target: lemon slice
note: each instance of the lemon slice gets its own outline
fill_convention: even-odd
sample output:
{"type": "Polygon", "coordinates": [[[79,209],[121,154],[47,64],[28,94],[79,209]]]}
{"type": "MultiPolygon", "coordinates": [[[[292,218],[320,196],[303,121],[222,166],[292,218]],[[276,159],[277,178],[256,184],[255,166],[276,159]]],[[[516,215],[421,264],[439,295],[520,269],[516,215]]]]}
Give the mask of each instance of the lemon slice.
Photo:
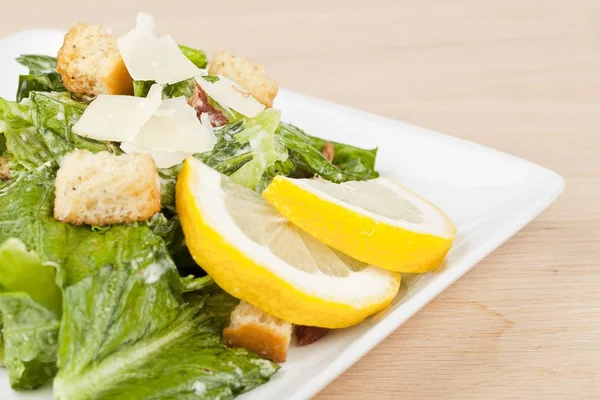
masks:
{"type": "Polygon", "coordinates": [[[196,262],[212,276],[219,286],[232,295],[256,306],[268,313],[291,323],[330,328],[340,328],[354,325],[387,306],[399,290],[401,275],[362,263],[324,245],[288,221],[258,194],[236,183],[195,159],[187,158],[177,180],[177,209],[189,249],[196,262]]]}
{"type": "Polygon", "coordinates": [[[319,179],[293,179],[277,176],[262,196],[290,221],[320,241],[358,260],[393,271],[412,273],[426,272],[439,266],[451,247],[456,234],[456,229],[448,217],[438,208],[409,190],[386,178],[379,178],[375,180],[337,184],[319,179]]]}

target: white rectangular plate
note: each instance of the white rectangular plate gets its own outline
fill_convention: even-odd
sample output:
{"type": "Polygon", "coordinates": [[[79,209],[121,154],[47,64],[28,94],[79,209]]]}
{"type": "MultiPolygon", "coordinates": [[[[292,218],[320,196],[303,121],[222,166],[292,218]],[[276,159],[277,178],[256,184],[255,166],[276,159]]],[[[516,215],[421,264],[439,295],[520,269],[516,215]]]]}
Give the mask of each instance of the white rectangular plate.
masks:
{"type": "MultiPolygon", "coordinates": [[[[447,212],[458,228],[457,239],[443,266],[436,271],[407,281],[394,304],[385,311],[356,327],[334,332],[312,346],[291,348],[289,359],[271,382],[245,395],[242,399],[309,399],[358,360],[420,309],[523,227],[557,198],[564,188],[564,179],[554,172],[518,158],[485,147],[428,130],[288,91],[282,89],[275,105],[283,111],[283,120],[295,124],[314,135],[367,148],[378,147],[377,169],[384,175],[390,176],[428,198],[447,212]]],[[[55,55],[62,41],[62,32],[36,29],[20,33],[0,41],[0,96],[13,100],[16,91],[18,74],[27,71],[13,60],[17,55],[28,53],[55,55]]],[[[52,398],[50,388],[24,394],[17,394],[10,390],[6,373],[3,369],[0,373],[0,399],[7,400],[25,399],[48,400],[52,398]]]]}

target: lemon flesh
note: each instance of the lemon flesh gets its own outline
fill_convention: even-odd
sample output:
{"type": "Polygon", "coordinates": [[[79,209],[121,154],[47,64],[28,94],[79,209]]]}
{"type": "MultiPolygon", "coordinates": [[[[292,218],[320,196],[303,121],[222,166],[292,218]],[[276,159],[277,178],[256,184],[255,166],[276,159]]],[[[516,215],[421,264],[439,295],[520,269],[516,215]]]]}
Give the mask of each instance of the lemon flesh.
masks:
{"type": "Polygon", "coordinates": [[[319,179],[293,179],[277,176],[263,193],[263,197],[287,219],[318,240],[362,262],[389,270],[410,273],[420,273],[432,270],[440,265],[451,247],[456,235],[456,229],[451,221],[440,209],[404,187],[386,178],[379,178],[375,180],[337,184],[319,179]]]}
{"type": "Polygon", "coordinates": [[[341,328],[357,324],[387,306],[399,290],[400,275],[363,263],[325,245],[292,224],[256,193],[236,183],[195,159],[187,158],[177,180],[177,208],[190,252],[196,261],[225,291],[283,320],[297,324],[330,328],[341,328]]]}

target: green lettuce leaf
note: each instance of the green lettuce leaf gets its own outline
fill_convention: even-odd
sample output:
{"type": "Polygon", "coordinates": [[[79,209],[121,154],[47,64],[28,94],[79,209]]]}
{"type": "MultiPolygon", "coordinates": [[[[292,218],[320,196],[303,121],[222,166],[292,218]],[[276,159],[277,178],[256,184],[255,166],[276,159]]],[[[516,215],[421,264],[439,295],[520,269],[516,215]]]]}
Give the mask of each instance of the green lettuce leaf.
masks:
{"type": "Polygon", "coordinates": [[[134,95],[136,97],[147,97],[149,91],[151,87],[155,82],[156,81],[149,80],[143,81],[135,80],[133,81],[134,95]]]}
{"type": "Polygon", "coordinates": [[[151,218],[147,223],[153,233],[163,239],[167,247],[168,252],[175,263],[182,277],[190,273],[197,274],[201,272],[191,255],[186,245],[184,234],[178,217],[175,213],[169,218],[163,213],[158,213],[151,218]]]}
{"type": "Polygon", "coordinates": [[[4,360],[12,387],[16,389],[33,389],[50,381],[56,373],[57,336],[62,303],[61,291],[55,283],[55,267],[42,262],[36,253],[28,252],[23,243],[17,239],[12,238],[5,241],[0,248],[0,310],[3,316],[4,360]]]}
{"type": "Polygon", "coordinates": [[[29,106],[4,100],[0,97],[0,132],[4,133],[7,151],[12,157],[13,162],[27,170],[33,169],[43,164],[47,161],[51,160],[51,154],[45,143],[37,132],[30,115],[29,106]]]}
{"type": "Polygon", "coordinates": [[[98,231],[86,226],[75,226],[57,221],[53,218],[54,192],[54,171],[50,168],[43,166],[25,174],[22,174],[9,185],[0,190],[0,242],[16,237],[23,242],[27,248],[35,251],[44,262],[59,265],[62,272],[63,285],[70,285],[86,277],[105,265],[111,265],[122,267],[129,265],[131,260],[137,260],[139,264],[170,258],[163,240],[152,232],[147,225],[115,225],[109,229],[98,231]]]}
{"type": "Polygon", "coordinates": [[[0,130],[5,136],[7,152],[14,162],[26,170],[32,170],[47,162],[53,163],[55,167],[62,156],[76,148],[85,149],[96,152],[105,150],[116,153],[121,151],[113,142],[101,142],[81,137],[72,132],[72,127],[84,112],[86,105],[71,99],[69,93],[45,92],[31,92],[29,105],[12,102],[0,98],[0,130]]]}
{"type": "MultiPolygon", "coordinates": [[[[349,145],[336,142],[330,142],[334,148],[334,157],[331,163],[339,168],[350,180],[363,180],[374,179],[380,176],[375,169],[375,165],[377,153],[377,149],[364,149],[349,145]]],[[[307,135],[312,145],[320,151],[322,151],[328,141],[314,136],[307,135]]]]}
{"type": "MultiPolygon", "coordinates": [[[[164,85],[162,92],[162,98],[167,99],[179,97],[187,97],[191,96],[195,87],[196,83],[194,79],[189,79],[177,83],[164,85]]],[[[139,97],[147,97],[149,90],[156,83],[153,81],[133,81],[134,92],[134,96],[139,97]]]]}
{"type": "Polygon", "coordinates": [[[9,238],[0,246],[0,292],[20,292],[28,294],[32,300],[49,309],[57,314],[61,313],[62,304],[60,288],[55,284],[56,278],[56,270],[54,265],[43,262],[35,252],[28,252],[26,247],[19,239],[9,238]]]}
{"type": "Polygon", "coordinates": [[[260,182],[256,189],[257,193],[262,193],[268,186],[277,175],[288,176],[294,173],[296,166],[293,161],[289,157],[284,161],[277,161],[265,171],[261,178],[260,182]]]}
{"type": "Polygon", "coordinates": [[[47,56],[35,55],[23,55],[15,59],[20,63],[29,68],[29,74],[20,76],[16,98],[17,103],[23,99],[28,98],[30,93],[34,91],[41,92],[63,92],[67,91],[63,83],[62,78],[56,70],[56,58],[47,56]]]}
{"type": "Polygon", "coordinates": [[[1,129],[0,132],[0,156],[4,156],[7,155],[6,140],[6,136],[5,138],[4,134],[1,129]]]}
{"type": "Polygon", "coordinates": [[[63,83],[62,78],[58,72],[53,71],[32,75],[20,75],[19,78],[16,101],[20,102],[24,99],[29,97],[30,93],[35,92],[66,92],[67,90],[63,83]]]}
{"type": "Polygon", "coordinates": [[[185,286],[184,292],[193,292],[201,290],[209,287],[214,284],[213,278],[207,275],[200,277],[195,277],[194,275],[190,275],[182,279],[185,286]]]}
{"type": "Polygon", "coordinates": [[[114,152],[120,152],[118,146],[111,142],[102,142],[80,136],[72,132],[72,127],[79,119],[88,105],[72,100],[68,93],[56,93],[32,92],[30,96],[30,110],[33,124],[44,141],[54,160],[59,162],[63,155],[75,149],[86,149],[93,152],[107,151],[114,152]]]}
{"type": "Polygon", "coordinates": [[[230,175],[236,171],[244,164],[253,159],[253,153],[248,142],[242,143],[236,139],[236,135],[245,129],[245,121],[242,120],[228,124],[214,131],[217,138],[217,142],[212,150],[196,156],[207,165],[226,175],[230,175]]]}
{"type": "Polygon", "coordinates": [[[253,154],[253,158],[242,166],[235,172],[231,176],[232,180],[253,190],[260,190],[260,185],[263,174],[277,161],[286,161],[288,156],[287,151],[284,146],[276,146],[274,133],[279,123],[281,114],[280,111],[271,108],[263,111],[253,118],[245,121],[246,122],[244,130],[236,134],[235,139],[241,144],[249,143],[253,154]]]}
{"type": "Polygon", "coordinates": [[[60,334],[59,364],[60,369],[54,384],[54,395],[57,400],[69,399],[197,399],[232,398],[265,382],[278,369],[275,365],[241,349],[228,349],[222,342],[220,333],[237,301],[223,292],[210,295],[193,293],[184,298],[184,288],[174,266],[168,263],[154,263],[144,268],[132,266],[128,268],[103,267],[95,274],[64,290],[65,308],[60,334]]]}
{"type": "Polygon", "coordinates": [[[168,99],[180,97],[190,97],[193,93],[196,83],[195,79],[190,79],[172,84],[168,84],[163,87],[162,95],[163,99],[168,99]]]}
{"type": "Polygon", "coordinates": [[[176,213],[175,206],[175,188],[176,182],[179,172],[181,168],[181,164],[179,164],[168,168],[158,169],[160,181],[161,181],[161,201],[162,207],[166,209],[172,213],[176,213]]]}
{"type": "Polygon", "coordinates": [[[201,50],[194,49],[183,45],[179,45],[179,47],[185,56],[195,65],[199,68],[205,68],[207,65],[207,57],[205,52],[201,50]]]}
{"type": "Polygon", "coordinates": [[[24,293],[0,293],[0,308],[3,318],[4,362],[9,374],[9,379],[12,387],[16,389],[34,389],[50,381],[56,375],[57,340],[60,317],[52,311],[36,302],[28,295],[24,293]]]}
{"type": "Polygon", "coordinates": [[[329,162],[321,153],[327,141],[309,135],[293,125],[281,122],[276,131],[276,136],[279,141],[288,148],[291,160],[295,163],[297,169],[293,175],[297,177],[310,177],[317,175],[325,179],[338,183],[347,181],[372,179],[380,176],[375,170],[376,149],[370,150],[361,149],[353,146],[337,143],[333,143],[335,151],[333,162],[329,162]]]}
{"type": "Polygon", "coordinates": [[[16,61],[25,66],[29,68],[29,74],[38,74],[43,73],[49,71],[55,71],[57,67],[57,59],[54,57],[42,55],[22,55],[18,57],[17,56],[16,61]]]}

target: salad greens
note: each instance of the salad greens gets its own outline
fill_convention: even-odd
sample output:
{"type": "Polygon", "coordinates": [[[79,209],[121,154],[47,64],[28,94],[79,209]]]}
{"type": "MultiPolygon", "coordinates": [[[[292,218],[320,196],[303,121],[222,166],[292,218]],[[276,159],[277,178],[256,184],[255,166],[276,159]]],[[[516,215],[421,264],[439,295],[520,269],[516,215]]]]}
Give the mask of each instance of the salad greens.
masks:
{"type": "MultiPolygon", "coordinates": [[[[177,83],[164,85],[162,92],[162,98],[167,99],[184,96],[188,97],[192,95],[194,88],[196,84],[194,79],[189,79],[177,83]]],[[[150,89],[155,83],[154,81],[134,81],[133,84],[134,92],[134,96],[139,97],[146,97],[150,89]]]]}
{"type": "Polygon", "coordinates": [[[0,311],[11,318],[4,318],[3,336],[5,353],[4,362],[9,371],[10,382],[14,387],[27,388],[34,388],[51,380],[56,372],[57,336],[61,311],[61,293],[55,282],[55,267],[42,262],[37,254],[27,251],[24,244],[17,239],[8,239],[0,247],[0,311]]]}
{"type": "Polygon", "coordinates": [[[41,92],[66,92],[61,76],[56,70],[56,58],[47,56],[33,55],[23,55],[15,59],[21,64],[29,68],[29,74],[24,75],[20,75],[19,80],[16,98],[17,102],[21,102],[24,99],[28,98],[30,93],[34,91],[41,92]]]}
{"type": "Polygon", "coordinates": [[[191,48],[183,45],[178,45],[183,54],[199,68],[204,68],[207,66],[208,62],[206,54],[204,51],[191,48]]]}
{"type": "MultiPolygon", "coordinates": [[[[160,169],[162,211],[143,223],[102,227],[74,226],[53,219],[54,182],[61,158],[74,149],[120,153],[119,143],[95,141],[75,134],[71,129],[89,105],[66,90],[56,69],[56,58],[24,54],[17,60],[30,69],[28,74],[20,76],[16,102],[0,99],[0,156],[10,160],[11,179],[0,183],[0,364],[7,368],[12,387],[16,389],[34,389],[54,379],[54,394],[57,399],[229,399],[266,382],[279,369],[276,365],[242,349],[229,349],[223,344],[221,333],[238,301],[224,292],[196,265],[188,250],[175,205],[176,181],[181,165],[160,169]]],[[[282,121],[280,111],[269,108],[250,119],[208,98],[209,103],[226,115],[230,123],[214,130],[217,140],[213,149],[195,156],[211,167],[259,193],[278,175],[301,177],[319,176],[334,182],[371,179],[379,176],[375,170],[376,149],[366,150],[338,143],[330,144],[282,121]],[[323,154],[325,146],[333,146],[334,154],[331,163],[323,154]]],[[[190,97],[196,86],[194,78],[163,87],[163,98],[190,97]]],[[[183,53],[199,68],[207,67],[206,53],[180,45],[183,53]]],[[[145,97],[154,81],[134,81],[134,95],[145,97]]]]}
{"type": "Polygon", "coordinates": [[[4,100],[0,97],[0,130],[4,134],[7,152],[18,166],[18,169],[33,169],[47,161],[49,159],[50,153],[47,147],[35,129],[28,106],[17,103],[4,100]]]}
{"type": "Polygon", "coordinates": [[[18,57],[17,56],[16,61],[29,69],[29,74],[39,74],[50,71],[56,71],[57,65],[57,59],[54,57],[42,55],[22,55],[18,57]]]}
{"type": "MultiPolygon", "coordinates": [[[[23,174],[0,193],[0,240],[18,237],[29,249],[34,249],[42,260],[59,266],[59,282],[62,289],[64,306],[60,326],[58,362],[61,371],[55,382],[57,398],[111,398],[107,391],[114,385],[115,393],[122,393],[127,387],[136,388],[135,371],[149,375],[160,375],[154,382],[168,394],[176,394],[201,385],[224,395],[240,393],[264,382],[277,368],[273,365],[271,374],[262,374],[256,357],[245,351],[227,349],[220,341],[220,331],[208,328],[226,324],[235,300],[222,301],[210,308],[182,295],[191,288],[202,288],[209,279],[193,280],[181,278],[162,238],[153,232],[152,226],[160,223],[114,226],[101,231],[61,223],[52,218],[54,170],[44,164],[33,171],[23,174]],[[71,382],[84,382],[92,376],[99,381],[98,371],[112,371],[118,365],[123,375],[105,375],[101,385],[84,387],[84,393],[71,386],[71,382]],[[195,365],[203,365],[205,369],[193,369],[174,355],[207,348],[213,353],[200,352],[198,358],[187,357],[195,365]],[[166,374],[158,365],[182,365],[172,375],[166,374]],[[190,379],[188,387],[174,377],[185,375],[190,379]],[[151,347],[155,350],[142,357],[138,349],[151,347]],[[211,364],[218,366],[213,376],[205,372],[211,364]],[[134,364],[129,364],[137,354],[141,358],[134,364]],[[242,376],[237,375],[238,368],[245,372],[242,376]]],[[[0,305],[4,315],[16,316],[20,306],[24,312],[34,313],[39,326],[24,325],[27,331],[41,330],[42,339],[37,340],[45,351],[32,354],[29,349],[13,345],[9,333],[19,330],[8,325],[13,319],[4,318],[6,364],[12,376],[23,368],[28,376],[34,375],[30,381],[10,379],[15,388],[31,388],[43,384],[57,371],[49,355],[56,357],[56,340],[59,324],[56,316],[34,302],[26,303],[22,292],[15,292],[9,304],[2,299],[0,305]],[[40,363],[45,365],[45,375],[40,374],[40,363]],[[14,368],[18,360],[24,367],[14,368]]],[[[134,389],[125,398],[146,398],[134,389]]]]}
{"type": "Polygon", "coordinates": [[[216,398],[231,398],[265,382],[278,367],[267,362],[271,369],[266,372],[261,367],[266,362],[242,349],[228,349],[220,339],[221,331],[237,301],[222,292],[211,296],[201,293],[193,293],[184,299],[181,279],[172,263],[164,262],[136,268],[116,268],[107,266],[65,290],[65,313],[60,335],[59,361],[60,371],[54,383],[56,399],[77,399],[216,398]]]}
{"type": "Polygon", "coordinates": [[[72,127],[79,119],[88,105],[72,100],[67,93],[48,93],[32,92],[30,96],[30,111],[33,124],[55,161],[58,162],[63,155],[75,149],[85,149],[92,152],[107,151],[115,153],[120,152],[118,146],[109,142],[101,142],[76,135],[72,131],[72,127]]]}
{"type": "Polygon", "coordinates": [[[379,176],[375,169],[375,164],[377,149],[367,150],[348,145],[332,142],[335,154],[331,163],[322,154],[327,141],[307,134],[293,125],[282,122],[278,127],[276,132],[278,140],[289,149],[290,157],[299,170],[293,175],[318,175],[325,179],[338,183],[354,180],[362,180],[373,179],[379,176]]]}

